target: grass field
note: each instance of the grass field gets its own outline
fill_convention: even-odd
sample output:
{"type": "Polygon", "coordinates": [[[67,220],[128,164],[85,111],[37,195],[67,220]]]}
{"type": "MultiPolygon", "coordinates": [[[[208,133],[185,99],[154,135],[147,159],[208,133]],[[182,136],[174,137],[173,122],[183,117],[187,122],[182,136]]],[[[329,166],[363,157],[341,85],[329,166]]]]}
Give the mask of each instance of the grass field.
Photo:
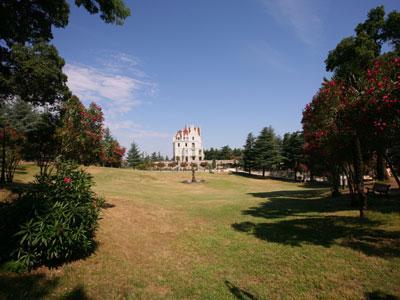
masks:
{"type": "MultiPolygon", "coordinates": [[[[107,198],[97,237],[98,247],[95,253],[87,259],[73,262],[52,270],[42,268],[30,274],[18,275],[0,272],[0,299],[30,299],[41,298],[84,299],[310,299],[382,299],[389,295],[400,297],[400,199],[372,199],[365,221],[359,221],[358,211],[350,210],[346,200],[328,198],[328,189],[306,186],[296,183],[248,178],[236,175],[199,173],[197,177],[207,182],[190,186],[180,181],[190,178],[190,173],[132,171],[134,170],[90,167],[96,183],[95,191],[107,198]]],[[[29,166],[17,175],[17,181],[24,182],[31,180],[35,167],[29,166]]]]}

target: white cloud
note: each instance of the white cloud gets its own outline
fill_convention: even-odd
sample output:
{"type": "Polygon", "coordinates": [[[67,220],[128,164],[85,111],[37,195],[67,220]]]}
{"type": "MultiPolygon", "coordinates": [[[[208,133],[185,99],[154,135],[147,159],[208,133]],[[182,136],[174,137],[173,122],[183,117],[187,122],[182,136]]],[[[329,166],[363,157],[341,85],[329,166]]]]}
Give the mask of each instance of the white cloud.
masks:
{"type": "Polygon", "coordinates": [[[303,42],[311,46],[315,46],[322,40],[323,26],[321,15],[321,11],[320,3],[326,3],[325,1],[307,0],[259,0],[265,7],[268,13],[274,17],[277,22],[291,27],[298,38],[303,42]]]}
{"type": "Polygon", "coordinates": [[[101,105],[103,109],[105,118],[105,125],[110,128],[111,132],[120,142],[123,146],[128,147],[133,139],[138,140],[148,138],[153,138],[164,139],[171,136],[169,134],[152,130],[145,129],[139,124],[135,123],[129,119],[129,112],[136,106],[148,101],[143,100],[149,97],[154,97],[158,92],[156,83],[150,80],[150,78],[140,67],[140,60],[137,58],[124,53],[104,51],[97,56],[96,60],[98,64],[93,66],[77,63],[69,63],[64,67],[64,71],[68,77],[68,85],[73,94],[77,95],[83,103],[87,104],[93,101],[101,105]]]}
{"type": "Polygon", "coordinates": [[[141,150],[148,152],[148,153],[164,149],[166,144],[172,135],[166,132],[162,132],[151,130],[146,129],[141,125],[136,123],[129,120],[124,120],[120,121],[111,119],[112,120],[104,122],[107,127],[109,127],[113,135],[117,137],[119,142],[126,148],[129,149],[131,143],[134,141],[139,144],[141,150]]]}
{"type": "Polygon", "coordinates": [[[141,102],[135,95],[144,88],[145,83],[131,77],[106,73],[97,68],[76,64],[66,64],[64,71],[68,77],[68,85],[72,92],[78,96],[83,102],[92,101],[98,102],[111,114],[115,114],[128,112],[136,105],[140,104],[141,102]]]}

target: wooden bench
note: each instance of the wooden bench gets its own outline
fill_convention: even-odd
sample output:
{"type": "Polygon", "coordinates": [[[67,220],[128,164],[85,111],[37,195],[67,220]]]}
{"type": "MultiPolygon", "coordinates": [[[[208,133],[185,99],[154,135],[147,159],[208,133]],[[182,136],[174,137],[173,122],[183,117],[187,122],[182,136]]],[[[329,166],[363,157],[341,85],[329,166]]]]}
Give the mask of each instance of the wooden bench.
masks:
{"type": "Polygon", "coordinates": [[[378,183],[374,183],[372,187],[373,188],[367,187],[367,194],[371,194],[370,193],[375,195],[377,192],[380,196],[381,195],[389,196],[389,192],[390,186],[389,184],[378,183]]]}

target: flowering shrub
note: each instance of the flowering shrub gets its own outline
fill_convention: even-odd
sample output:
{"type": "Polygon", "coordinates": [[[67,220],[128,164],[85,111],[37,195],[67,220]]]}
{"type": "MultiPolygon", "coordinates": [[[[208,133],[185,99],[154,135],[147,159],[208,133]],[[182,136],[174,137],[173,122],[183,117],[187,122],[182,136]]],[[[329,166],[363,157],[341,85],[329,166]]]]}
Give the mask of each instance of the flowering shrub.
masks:
{"type": "Polygon", "coordinates": [[[18,248],[16,252],[17,258],[23,265],[29,269],[43,264],[52,266],[90,254],[95,248],[94,237],[102,201],[91,190],[92,180],[89,174],[69,163],[62,163],[57,166],[56,174],[48,176],[38,176],[33,189],[23,196],[23,201],[30,202],[31,206],[31,212],[16,235],[18,239],[18,248]]]}

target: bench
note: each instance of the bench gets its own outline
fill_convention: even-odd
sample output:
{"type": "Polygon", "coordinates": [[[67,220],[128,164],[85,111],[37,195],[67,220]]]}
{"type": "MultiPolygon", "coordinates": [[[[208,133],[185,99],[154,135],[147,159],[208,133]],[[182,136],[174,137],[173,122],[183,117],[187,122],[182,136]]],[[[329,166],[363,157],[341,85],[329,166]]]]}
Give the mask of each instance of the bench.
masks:
{"type": "Polygon", "coordinates": [[[384,195],[389,196],[389,192],[390,186],[389,184],[378,183],[374,183],[372,187],[373,188],[367,187],[367,194],[371,194],[369,193],[376,195],[374,194],[379,193],[379,195],[384,195]]]}

